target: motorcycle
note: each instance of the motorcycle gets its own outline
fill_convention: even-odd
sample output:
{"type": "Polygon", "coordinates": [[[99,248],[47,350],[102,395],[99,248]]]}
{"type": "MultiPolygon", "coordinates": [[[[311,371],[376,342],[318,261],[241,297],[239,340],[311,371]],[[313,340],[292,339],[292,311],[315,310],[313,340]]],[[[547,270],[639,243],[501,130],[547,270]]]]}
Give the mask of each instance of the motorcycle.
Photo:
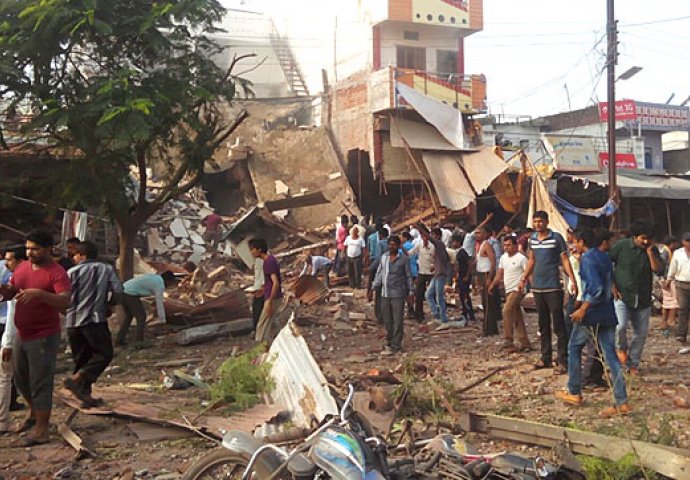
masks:
{"type": "Polygon", "coordinates": [[[348,397],[341,408],[338,416],[327,417],[323,423],[291,451],[271,443],[265,443],[245,432],[231,431],[224,434],[221,447],[203,457],[184,474],[182,480],[197,480],[214,478],[252,480],[299,480],[322,479],[345,480],[357,479],[366,480],[385,480],[386,464],[386,446],[381,439],[370,434],[361,422],[356,421],[351,408],[355,388],[350,385],[348,397]]]}
{"type": "MultiPolygon", "coordinates": [[[[397,459],[400,446],[387,446],[381,438],[373,435],[367,422],[351,409],[355,389],[350,384],[348,397],[341,408],[338,416],[327,417],[318,428],[306,434],[300,428],[297,437],[304,440],[291,450],[261,440],[245,432],[237,431],[224,432],[222,447],[204,456],[188,469],[181,480],[224,479],[261,480],[314,480],[318,479],[345,480],[530,480],[585,480],[581,474],[549,463],[539,456],[533,459],[510,453],[487,455],[462,454],[455,448],[456,436],[440,434],[433,439],[414,443],[411,453],[397,459]]],[[[284,434],[282,440],[299,440],[284,434]]]]}

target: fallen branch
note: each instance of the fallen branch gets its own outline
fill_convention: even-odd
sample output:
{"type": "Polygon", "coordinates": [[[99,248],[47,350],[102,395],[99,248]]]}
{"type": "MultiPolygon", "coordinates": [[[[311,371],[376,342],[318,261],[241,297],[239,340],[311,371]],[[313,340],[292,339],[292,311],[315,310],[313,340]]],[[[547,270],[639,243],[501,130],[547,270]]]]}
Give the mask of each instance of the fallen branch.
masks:
{"type": "Polygon", "coordinates": [[[464,393],[474,388],[490,378],[494,375],[499,372],[507,369],[507,366],[503,366],[495,369],[480,378],[469,385],[456,390],[453,393],[457,395],[464,393]]]}
{"type": "Polygon", "coordinates": [[[440,398],[441,402],[448,412],[452,418],[456,421],[460,421],[461,416],[454,408],[439,385],[438,386],[431,375],[427,379],[429,383],[434,391],[438,396],[440,398]]]}

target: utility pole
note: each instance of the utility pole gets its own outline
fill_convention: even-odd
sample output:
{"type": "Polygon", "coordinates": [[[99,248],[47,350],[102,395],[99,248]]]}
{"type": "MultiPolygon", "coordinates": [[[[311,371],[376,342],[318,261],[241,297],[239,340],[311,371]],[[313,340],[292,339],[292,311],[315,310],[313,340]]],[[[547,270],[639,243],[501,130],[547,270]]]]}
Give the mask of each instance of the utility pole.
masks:
{"type": "Polygon", "coordinates": [[[620,217],[619,212],[621,201],[618,194],[617,182],[616,147],[616,137],[615,128],[616,124],[615,85],[615,65],[617,62],[617,23],[615,19],[614,8],[614,0],[607,0],[607,94],[608,114],[607,118],[608,130],[607,134],[608,146],[609,197],[616,203],[618,207],[611,217],[610,230],[615,231],[620,230],[620,217]]]}

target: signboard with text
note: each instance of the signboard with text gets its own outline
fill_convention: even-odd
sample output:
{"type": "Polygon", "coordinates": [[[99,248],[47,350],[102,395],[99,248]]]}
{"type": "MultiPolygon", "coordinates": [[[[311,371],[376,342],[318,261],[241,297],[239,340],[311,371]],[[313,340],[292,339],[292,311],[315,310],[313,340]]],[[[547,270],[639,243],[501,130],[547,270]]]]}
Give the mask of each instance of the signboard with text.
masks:
{"type": "Polygon", "coordinates": [[[581,137],[561,135],[543,135],[542,139],[545,147],[553,162],[553,169],[559,171],[592,172],[600,171],[600,167],[599,160],[596,154],[591,137],[581,137]]]}
{"type": "MultiPolygon", "coordinates": [[[[637,160],[635,154],[631,153],[616,153],[616,168],[637,169],[637,160]]],[[[609,163],[609,152],[599,152],[598,156],[600,161],[603,168],[607,168],[609,163]]]]}
{"type": "MultiPolygon", "coordinates": [[[[617,121],[632,120],[637,120],[637,106],[635,100],[621,100],[615,102],[615,118],[617,121]]],[[[605,123],[608,118],[608,102],[600,102],[599,107],[600,120],[605,123]]]]}

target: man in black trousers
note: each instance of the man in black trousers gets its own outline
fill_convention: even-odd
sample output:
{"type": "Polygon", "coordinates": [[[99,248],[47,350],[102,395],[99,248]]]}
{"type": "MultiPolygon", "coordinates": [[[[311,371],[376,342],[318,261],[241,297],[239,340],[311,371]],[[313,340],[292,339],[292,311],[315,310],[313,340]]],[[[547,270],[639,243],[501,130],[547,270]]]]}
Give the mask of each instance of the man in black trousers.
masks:
{"type": "Polygon", "coordinates": [[[113,347],[107,320],[109,309],[107,304],[115,302],[122,293],[122,285],[111,266],[98,260],[97,247],[89,241],[78,244],[73,259],[76,265],[67,272],[73,286],[71,293],[71,303],[66,313],[67,334],[75,364],[74,373],[64,381],[64,386],[68,389],[87,406],[96,406],[101,402],[92,397],[92,386],[110,363],[113,357],[113,347]]]}

